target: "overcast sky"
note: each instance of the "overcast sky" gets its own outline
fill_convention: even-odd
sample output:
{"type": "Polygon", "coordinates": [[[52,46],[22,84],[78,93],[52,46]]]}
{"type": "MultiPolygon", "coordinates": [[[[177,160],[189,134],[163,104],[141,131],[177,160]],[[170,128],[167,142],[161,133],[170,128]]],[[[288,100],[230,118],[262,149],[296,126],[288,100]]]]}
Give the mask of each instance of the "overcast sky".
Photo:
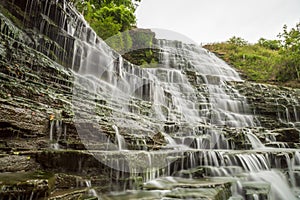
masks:
{"type": "Polygon", "coordinates": [[[233,36],[241,37],[252,43],[256,42],[259,38],[263,37],[269,39],[275,39],[279,32],[282,32],[283,25],[287,24],[289,28],[295,27],[296,23],[300,21],[300,0],[142,0],[137,10],[138,28],[154,28],[165,29],[177,32],[184,35],[198,43],[218,42],[225,41],[233,36]]]}

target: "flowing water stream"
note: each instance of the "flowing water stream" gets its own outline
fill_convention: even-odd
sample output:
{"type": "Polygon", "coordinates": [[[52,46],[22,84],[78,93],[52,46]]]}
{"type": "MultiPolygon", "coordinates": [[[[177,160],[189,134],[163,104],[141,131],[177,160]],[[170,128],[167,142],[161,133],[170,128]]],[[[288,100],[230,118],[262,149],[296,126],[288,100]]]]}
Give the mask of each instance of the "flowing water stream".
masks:
{"type": "MultiPolygon", "coordinates": [[[[261,125],[247,103],[247,99],[236,90],[229,82],[242,82],[237,72],[218,57],[197,45],[183,43],[178,41],[156,40],[151,48],[159,50],[159,60],[155,67],[145,68],[133,64],[123,59],[121,55],[111,48],[100,38],[96,34],[70,4],[63,1],[48,1],[41,1],[43,6],[41,23],[36,25],[39,33],[47,36],[54,43],[51,50],[38,38],[31,38],[36,44],[36,49],[54,60],[57,59],[72,70],[74,77],[73,100],[74,122],[81,140],[87,150],[101,162],[118,171],[114,176],[118,180],[123,180],[126,173],[130,175],[131,180],[142,179],[144,183],[139,187],[133,186],[127,191],[116,191],[103,197],[107,199],[170,199],[174,198],[181,199],[227,199],[286,199],[290,200],[298,198],[300,155],[298,149],[278,148],[267,148],[252,130],[261,125]],[[60,28],[60,32],[53,31],[52,21],[60,28]],[[53,5],[60,5],[54,8],[62,12],[52,13],[53,5]],[[239,139],[235,139],[235,131],[239,139]]],[[[59,119],[50,122],[50,140],[52,148],[59,149],[58,143],[66,134],[66,128],[59,119]]],[[[294,117],[290,116],[290,111],[286,106],[285,113],[278,112],[278,119],[296,127],[298,122],[297,100],[293,109],[294,117]]],[[[25,11],[30,15],[39,4],[34,1],[27,0],[25,11]]],[[[85,181],[91,195],[98,196],[90,181],[85,181]]],[[[270,136],[269,140],[276,144],[276,138],[270,136]]],[[[282,143],[280,147],[288,146],[282,143]]]]}
{"type": "MultiPolygon", "coordinates": [[[[175,189],[184,183],[193,185],[194,177],[193,170],[200,168],[204,171],[202,176],[215,181],[222,177],[231,183],[232,199],[296,199],[295,168],[295,159],[299,159],[297,151],[291,150],[278,157],[278,150],[266,148],[250,129],[260,124],[250,110],[245,97],[240,94],[226,82],[231,81],[242,81],[237,72],[213,54],[200,47],[175,41],[158,40],[154,47],[160,50],[160,58],[157,68],[141,68],[126,61],[101,40],[90,33],[93,37],[83,34],[80,40],[76,40],[74,50],[73,70],[77,73],[77,84],[88,92],[88,98],[98,98],[106,101],[105,106],[110,111],[107,120],[113,123],[112,127],[115,133],[115,140],[101,132],[101,127],[91,135],[104,137],[103,142],[116,144],[118,151],[107,148],[103,151],[96,153],[96,157],[102,162],[116,169],[130,172],[131,176],[143,175],[145,182],[143,186],[151,191],[137,191],[112,195],[108,198],[116,199],[137,198],[150,196],[157,199],[177,194],[182,195],[175,189]],[[145,145],[147,136],[154,137],[156,132],[160,132],[167,145],[158,151],[129,149],[124,152],[127,137],[138,137],[145,145]],[[245,151],[235,150],[234,146],[224,134],[224,127],[243,129],[243,133],[254,151],[245,151]],[[141,110],[135,103],[147,105],[146,110],[141,110]],[[287,163],[286,170],[282,171],[272,169],[286,169],[278,163],[287,163]],[[234,185],[239,188],[234,193],[234,185]]],[[[90,138],[80,135],[88,148],[90,143],[90,138]]],[[[90,107],[89,112],[96,113],[96,103],[90,107]]],[[[192,192],[183,189],[182,194],[192,192]]],[[[287,115],[287,122],[291,121],[287,115]]],[[[195,199],[200,198],[192,195],[195,199]]]]}
{"type": "MultiPolygon", "coordinates": [[[[78,48],[86,49],[87,58],[82,55],[78,71],[80,86],[85,85],[90,94],[108,100],[106,105],[111,109],[110,120],[114,123],[113,128],[115,132],[115,143],[119,151],[102,151],[97,154],[98,159],[116,169],[123,171],[129,171],[132,175],[143,174],[145,182],[144,187],[158,192],[158,196],[152,192],[138,191],[111,195],[107,198],[117,199],[136,198],[150,196],[154,198],[164,198],[177,192],[174,185],[181,185],[190,181],[192,185],[194,180],[193,170],[200,168],[204,171],[202,176],[215,181],[222,177],[226,180],[240,186],[236,193],[232,192],[232,199],[238,198],[257,199],[296,199],[295,193],[296,189],[294,167],[294,159],[299,159],[297,151],[290,150],[278,159],[278,150],[266,148],[251,130],[257,123],[247,104],[246,99],[230,86],[226,81],[242,81],[234,70],[214,55],[200,47],[167,40],[159,40],[155,47],[161,50],[159,67],[142,69],[129,63],[104,44],[81,42],[78,48]],[[151,134],[155,131],[159,131],[166,143],[166,147],[156,151],[143,151],[129,150],[121,153],[127,136],[140,129],[140,136],[145,144],[144,133],[151,134]],[[243,133],[254,151],[237,151],[224,134],[224,127],[229,128],[243,129],[243,133]],[[138,101],[147,103],[149,112],[145,115],[138,109],[132,109],[133,103],[138,101]],[[279,163],[283,162],[287,164],[286,172],[272,169],[285,169],[279,163]],[[171,130],[166,132],[166,125],[171,130]],[[193,71],[193,78],[189,75],[193,71]],[[124,134],[122,137],[119,129],[124,134]]],[[[181,194],[192,192],[183,190],[181,194]]],[[[90,111],[95,112],[93,106],[90,111]]],[[[200,197],[191,195],[196,199],[200,197]]],[[[90,143],[87,138],[86,143],[90,143]]]]}

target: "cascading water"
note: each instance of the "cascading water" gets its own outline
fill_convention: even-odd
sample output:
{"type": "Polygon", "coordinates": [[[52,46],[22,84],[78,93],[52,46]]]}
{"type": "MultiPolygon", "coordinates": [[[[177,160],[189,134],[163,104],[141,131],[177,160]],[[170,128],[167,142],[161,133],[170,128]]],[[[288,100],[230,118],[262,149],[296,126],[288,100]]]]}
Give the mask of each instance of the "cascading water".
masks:
{"type": "Polygon", "coordinates": [[[248,132],[246,134],[251,144],[253,149],[265,148],[265,147],[259,139],[252,133],[251,134],[251,130],[247,130],[248,132]]]}
{"type": "MultiPolygon", "coordinates": [[[[239,95],[239,93],[231,88],[226,83],[226,81],[242,81],[237,73],[225,63],[219,59],[214,55],[203,49],[194,45],[189,45],[172,41],[163,40],[159,42],[158,48],[164,50],[163,59],[168,61],[161,61],[164,63],[163,67],[168,69],[173,68],[183,71],[180,73],[185,77],[183,73],[187,71],[192,71],[200,76],[208,91],[209,95],[209,99],[210,111],[208,119],[211,124],[219,126],[225,126],[223,125],[238,127],[247,127],[254,126],[253,117],[250,112],[246,102],[243,96],[239,95]]],[[[195,91],[191,90],[191,95],[195,95],[195,91]]],[[[173,83],[170,79],[168,83],[173,83]]],[[[186,103],[180,102],[181,105],[186,103]]]]}
{"type": "Polygon", "coordinates": [[[99,199],[98,196],[99,198],[99,196],[96,191],[92,188],[92,184],[90,180],[85,180],[86,187],[90,189],[87,191],[89,192],[91,196],[96,197],[99,199]]]}
{"type": "MultiPolygon", "coordinates": [[[[245,98],[226,83],[230,81],[242,81],[236,72],[225,63],[212,54],[199,47],[166,40],[159,40],[155,47],[161,50],[161,59],[158,64],[159,68],[150,68],[142,69],[127,62],[98,38],[88,42],[77,41],[74,53],[76,57],[72,66],[80,66],[76,69],[79,86],[85,88],[89,93],[88,98],[97,98],[105,101],[104,107],[109,110],[106,121],[112,121],[119,151],[123,149],[125,138],[139,130],[138,137],[145,141],[148,134],[154,136],[156,131],[160,132],[166,143],[166,150],[154,151],[135,151],[129,150],[122,153],[109,151],[101,152],[98,159],[111,158],[106,164],[119,170],[127,171],[133,174],[144,174],[144,180],[151,180],[163,175],[170,175],[177,171],[200,166],[210,170],[209,176],[216,177],[234,177],[241,173],[248,174],[246,180],[241,180],[241,187],[249,187],[244,181],[252,182],[261,181],[271,184],[268,174],[275,174],[275,179],[282,176],[271,170],[273,165],[269,154],[245,153],[227,153],[226,151],[215,154],[215,150],[207,151],[205,155],[201,155],[199,160],[194,149],[232,149],[234,145],[230,144],[223,132],[223,128],[229,128],[245,129],[243,133],[250,143],[253,149],[264,149],[264,145],[260,141],[248,128],[255,126],[255,116],[251,114],[245,98]],[[141,110],[135,108],[132,102],[141,102],[148,105],[146,114],[141,110]],[[177,126],[176,131],[165,132],[165,127],[177,126]],[[254,177],[265,172],[266,176],[264,180],[254,177]],[[177,151],[186,152],[186,156],[177,151]],[[112,159],[117,155],[119,160],[112,159]],[[202,92],[198,92],[200,86],[202,92]],[[123,116],[127,116],[125,121],[123,116]]],[[[281,194],[278,187],[274,186],[269,192],[273,195],[281,194]]],[[[100,141],[110,142],[108,137],[101,133],[100,141]]],[[[263,195],[254,193],[251,198],[258,199],[264,199],[263,195]]],[[[93,105],[87,113],[94,113],[96,105],[93,105]]],[[[284,180],[282,187],[290,188],[288,182],[284,180]]],[[[87,138],[84,142],[88,145],[91,141],[87,138]]],[[[292,190],[288,189],[290,195],[294,197],[292,190]]],[[[246,196],[242,191],[238,195],[246,196]]],[[[294,174],[290,172],[289,179],[294,174]]],[[[97,118],[101,122],[102,118],[97,118]]],[[[96,132],[93,136],[100,133],[96,132]]],[[[83,98],[79,95],[79,99],[83,98]]]]}
{"type": "Polygon", "coordinates": [[[119,134],[119,131],[117,126],[113,125],[112,127],[115,131],[115,139],[117,142],[118,146],[118,150],[122,150],[126,149],[125,145],[126,146],[124,138],[119,134]]]}
{"type": "MultiPolygon", "coordinates": [[[[73,69],[74,79],[73,101],[76,127],[81,140],[94,156],[107,165],[120,171],[113,176],[117,180],[123,180],[127,171],[131,177],[142,177],[145,182],[144,188],[155,191],[143,191],[142,195],[155,197],[156,199],[177,197],[185,193],[191,195],[185,199],[201,199],[205,195],[215,194],[211,189],[212,185],[217,187],[224,180],[232,185],[233,198],[257,199],[280,198],[296,199],[295,194],[299,185],[299,152],[294,149],[275,149],[266,148],[249,128],[254,128],[257,124],[244,97],[231,86],[227,81],[242,81],[235,70],[211,53],[198,46],[185,44],[177,41],[157,40],[152,47],[160,51],[160,59],[155,68],[143,68],[131,64],[99,38],[78,13],[64,1],[60,1],[59,9],[65,11],[54,16],[54,21],[62,30],[61,35],[55,35],[51,25],[50,12],[54,4],[50,1],[42,1],[42,19],[35,25],[37,30],[51,39],[53,43],[50,50],[44,41],[38,42],[38,36],[27,43],[57,62],[64,64],[73,69]],[[234,130],[242,132],[237,141],[244,144],[238,144],[229,132],[234,130]],[[251,150],[237,150],[238,146],[247,147],[246,139],[250,142],[251,150]],[[281,172],[272,169],[279,168],[281,172]],[[255,186],[261,186],[262,190],[255,186]],[[33,45],[29,42],[38,43],[33,45]]],[[[296,99],[294,107],[285,107],[278,109],[278,118],[285,123],[297,125],[299,113],[297,109],[298,103],[296,99]]],[[[58,142],[63,132],[66,138],[66,129],[62,130],[62,122],[53,119],[50,123],[50,141],[58,142]]],[[[39,5],[35,2],[27,0],[25,12],[29,14],[39,5]]],[[[128,195],[140,197],[139,190],[128,195]]],[[[94,196],[94,192],[90,187],[90,182],[86,182],[94,196]]],[[[276,142],[275,138],[270,137],[271,142],[276,142]]]]}

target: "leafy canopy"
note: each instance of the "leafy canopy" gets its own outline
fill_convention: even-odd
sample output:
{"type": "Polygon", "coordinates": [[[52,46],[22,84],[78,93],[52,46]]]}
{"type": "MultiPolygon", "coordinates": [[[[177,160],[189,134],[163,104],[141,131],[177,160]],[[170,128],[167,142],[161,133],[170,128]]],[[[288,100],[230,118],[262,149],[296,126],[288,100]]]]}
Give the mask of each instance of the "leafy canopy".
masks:
{"type": "Polygon", "coordinates": [[[78,10],[82,13],[91,26],[102,39],[106,39],[114,35],[117,35],[119,32],[128,30],[136,25],[136,18],[134,14],[138,4],[141,0],[133,0],[135,1],[127,0],[72,0],[78,10]]]}
{"type": "Polygon", "coordinates": [[[294,80],[300,81],[300,21],[295,27],[289,30],[288,30],[286,24],[283,28],[283,33],[280,33],[278,36],[280,39],[281,37],[282,47],[279,52],[282,57],[280,64],[280,70],[278,76],[279,80],[283,81],[287,81],[291,79],[296,79],[294,80]]]}

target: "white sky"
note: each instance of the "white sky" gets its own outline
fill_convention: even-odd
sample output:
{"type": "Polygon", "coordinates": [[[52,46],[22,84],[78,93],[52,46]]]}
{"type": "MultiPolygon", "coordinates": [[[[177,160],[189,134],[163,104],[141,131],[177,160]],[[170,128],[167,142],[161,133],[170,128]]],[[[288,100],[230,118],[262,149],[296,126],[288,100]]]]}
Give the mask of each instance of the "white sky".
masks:
{"type": "Polygon", "coordinates": [[[289,28],[295,27],[296,23],[300,21],[300,0],[142,0],[138,8],[136,13],[138,21],[137,23],[139,28],[154,28],[165,29],[177,32],[184,35],[198,43],[219,42],[228,40],[230,37],[235,36],[241,37],[251,43],[257,42],[259,38],[263,37],[267,39],[276,39],[276,37],[282,30],[283,25],[287,24],[289,28]]]}

